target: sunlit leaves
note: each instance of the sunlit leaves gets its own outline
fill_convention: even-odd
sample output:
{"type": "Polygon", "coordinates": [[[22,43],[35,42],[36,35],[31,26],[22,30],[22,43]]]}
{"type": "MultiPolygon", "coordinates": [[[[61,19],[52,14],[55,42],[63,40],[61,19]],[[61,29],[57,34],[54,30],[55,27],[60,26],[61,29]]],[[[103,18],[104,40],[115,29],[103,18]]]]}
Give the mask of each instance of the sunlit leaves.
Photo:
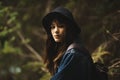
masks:
{"type": "Polygon", "coordinates": [[[17,54],[21,52],[21,50],[20,49],[13,46],[12,47],[12,43],[11,45],[8,41],[5,41],[4,47],[1,52],[2,53],[7,54],[12,53],[13,55],[13,53],[17,54]]]}

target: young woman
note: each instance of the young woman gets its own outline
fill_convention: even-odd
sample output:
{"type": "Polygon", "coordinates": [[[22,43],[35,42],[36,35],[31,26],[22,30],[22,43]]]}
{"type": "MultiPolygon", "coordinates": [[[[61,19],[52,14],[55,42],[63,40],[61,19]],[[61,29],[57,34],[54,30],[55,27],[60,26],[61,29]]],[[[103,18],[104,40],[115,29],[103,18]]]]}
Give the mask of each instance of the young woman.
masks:
{"type": "Polygon", "coordinates": [[[92,77],[92,70],[93,62],[91,58],[91,57],[88,52],[83,46],[80,41],[80,38],[79,38],[81,30],[78,26],[74,19],[72,13],[67,9],[62,7],[58,7],[52,11],[45,16],[42,21],[42,23],[47,33],[48,38],[47,36],[46,47],[46,52],[45,59],[44,61],[48,70],[51,74],[52,76],[51,80],[93,80],[92,77]]]}

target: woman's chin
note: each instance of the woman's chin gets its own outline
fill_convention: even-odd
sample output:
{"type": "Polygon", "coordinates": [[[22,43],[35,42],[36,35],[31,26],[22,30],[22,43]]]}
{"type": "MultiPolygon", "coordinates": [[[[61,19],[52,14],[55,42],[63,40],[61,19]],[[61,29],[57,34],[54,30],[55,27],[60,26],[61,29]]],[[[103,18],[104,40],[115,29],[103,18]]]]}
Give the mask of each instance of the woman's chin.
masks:
{"type": "Polygon", "coordinates": [[[59,39],[55,39],[55,42],[59,43],[63,41],[59,39]]]}

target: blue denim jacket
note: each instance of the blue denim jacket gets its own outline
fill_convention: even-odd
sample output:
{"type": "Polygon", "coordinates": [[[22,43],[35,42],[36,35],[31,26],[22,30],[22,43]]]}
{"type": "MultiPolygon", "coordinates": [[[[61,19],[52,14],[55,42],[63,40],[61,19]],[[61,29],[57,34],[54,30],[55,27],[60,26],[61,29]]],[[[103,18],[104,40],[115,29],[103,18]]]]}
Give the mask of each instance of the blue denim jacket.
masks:
{"type": "Polygon", "coordinates": [[[78,49],[73,47],[73,48],[70,49],[65,52],[65,54],[64,54],[59,66],[58,69],[51,79],[52,80],[93,80],[92,77],[92,70],[93,62],[90,55],[88,55],[90,54],[85,52],[87,51],[82,51],[78,49]]]}

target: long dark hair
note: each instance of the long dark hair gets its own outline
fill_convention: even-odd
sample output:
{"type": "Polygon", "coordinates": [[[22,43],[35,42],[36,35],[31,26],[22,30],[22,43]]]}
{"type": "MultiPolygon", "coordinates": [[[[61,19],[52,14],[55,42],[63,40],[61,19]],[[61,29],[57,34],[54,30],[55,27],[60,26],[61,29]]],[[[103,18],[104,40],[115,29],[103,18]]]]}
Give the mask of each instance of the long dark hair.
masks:
{"type": "Polygon", "coordinates": [[[69,21],[69,20],[64,17],[55,17],[54,19],[58,20],[60,23],[63,23],[67,25],[66,28],[66,32],[67,32],[65,41],[62,43],[56,43],[53,38],[51,34],[50,32],[49,34],[50,30],[47,34],[46,47],[46,52],[44,60],[44,62],[46,65],[46,67],[51,74],[53,75],[55,72],[57,68],[58,65],[59,67],[59,64],[63,55],[68,47],[79,35],[79,34],[74,26],[76,26],[69,21]]]}

